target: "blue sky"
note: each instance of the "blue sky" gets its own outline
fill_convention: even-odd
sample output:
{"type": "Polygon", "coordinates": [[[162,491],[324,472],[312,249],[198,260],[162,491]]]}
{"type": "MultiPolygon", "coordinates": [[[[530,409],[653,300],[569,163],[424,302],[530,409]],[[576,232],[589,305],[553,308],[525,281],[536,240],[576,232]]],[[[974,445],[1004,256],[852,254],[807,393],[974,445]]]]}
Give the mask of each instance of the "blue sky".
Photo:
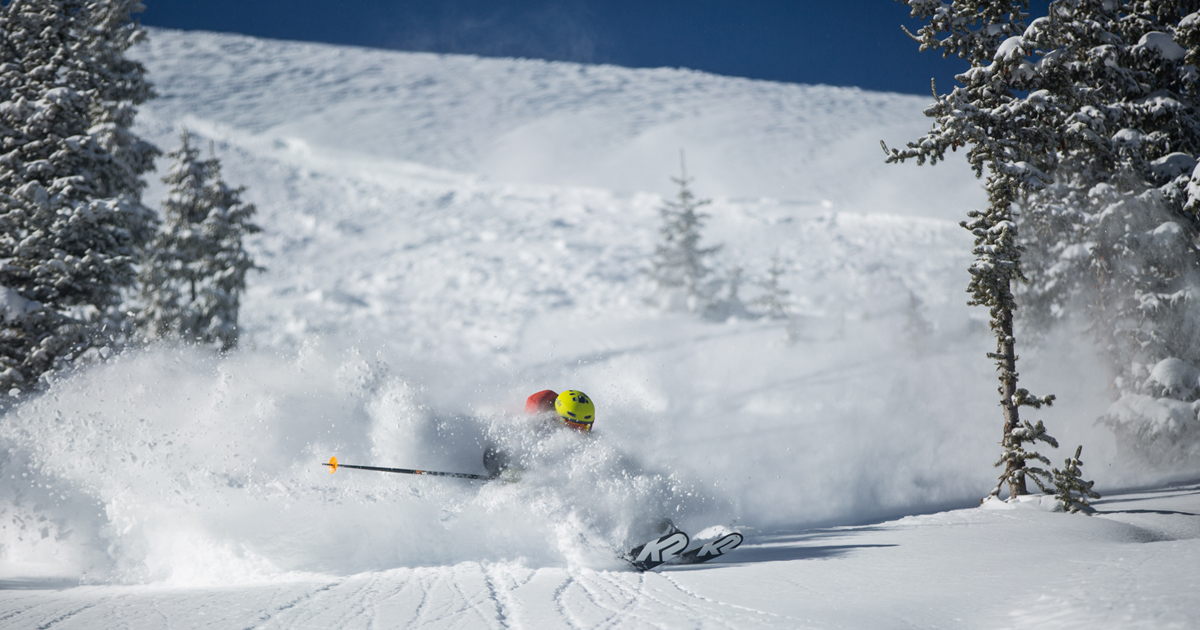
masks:
{"type": "Polygon", "coordinates": [[[145,0],[148,9],[139,18],[145,25],[242,33],[262,37],[347,44],[389,49],[527,57],[640,67],[687,67],[720,74],[790,82],[854,86],[875,90],[928,94],[931,76],[948,89],[962,64],[933,53],[918,53],[916,45],[901,31],[900,24],[917,27],[904,4],[890,0],[358,0],[145,0]]]}

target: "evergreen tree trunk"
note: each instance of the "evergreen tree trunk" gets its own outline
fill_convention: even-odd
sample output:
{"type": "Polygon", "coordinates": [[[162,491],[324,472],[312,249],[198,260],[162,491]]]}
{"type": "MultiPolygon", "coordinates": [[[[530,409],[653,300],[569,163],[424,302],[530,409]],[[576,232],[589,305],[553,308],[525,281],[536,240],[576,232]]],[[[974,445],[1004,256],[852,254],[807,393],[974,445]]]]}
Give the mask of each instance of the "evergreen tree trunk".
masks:
{"type": "MultiPolygon", "coordinates": [[[[996,333],[998,339],[997,360],[1001,384],[999,389],[1004,420],[1003,443],[1007,451],[1013,439],[1014,432],[1020,428],[1019,406],[1014,403],[1017,392],[1018,375],[1016,369],[1015,339],[1013,333],[1013,314],[1011,310],[1004,310],[997,319],[998,328],[996,333]]],[[[1009,482],[1010,496],[1019,496],[1027,494],[1024,471],[1025,464],[1023,460],[1009,460],[1004,474],[1009,482]]]]}
{"type": "Polygon", "coordinates": [[[1029,476],[1041,487],[1051,474],[1041,468],[1028,466],[1029,459],[1049,463],[1048,459],[1024,446],[1039,441],[1058,446],[1040,421],[1034,425],[1020,418],[1020,406],[1038,407],[1051,404],[1054,396],[1036,397],[1019,387],[1014,320],[1017,307],[1012,287],[1023,279],[1013,204],[1031,192],[1044,189],[1058,163],[1055,149],[1061,145],[1062,114],[1058,102],[1042,91],[1033,91],[1026,83],[1034,68],[1023,58],[1020,34],[1027,32],[1028,0],[953,0],[949,2],[902,0],[911,7],[913,16],[927,21],[914,38],[924,50],[935,50],[970,61],[971,68],[955,78],[962,84],[946,95],[932,94],[937,101],[924,112],[935,121],[932,129],[917,142],[909,142],[902,151],[883,147],[889,162],[903,162],[909,159],[933,164],[946,158],[946,152],[966,146],[967,160],[978,177],[987,175],[988,209],[967,212],[968,220],[959,224],[974,235],[974,260],[970,267],[969,305],[988,307],[997,345],[987,356],[996,362],[1003,421],[1003,455],[995,465],[1005,467],[992,497],[1007,483],[1012,497],[1026,495],[1029,476]]]}
{"type": "Polygon", "coordinates": [[[988,306],[991,317],[990,326],[996,338],[996,351],[987,355],[996,362],[1003,423],[1002,444],[1006,452],[999,463],[1006,467],[1000,478],[1001,484],[1008,483],[1010,496],[1021,496],[1028,493],[1026,481],[1026,455],[1021,447],[1028,436],[1020,417],[1021,405],[1038,406],[1051,403],[1053,396],[1043,398],[1031,397],[1019,385],[1014,323],[1017,306],[1013,293],[1013,284],[1022,280],[1021,261],[1022,248],[1017,245],[1018,228],[1012,217],[1013,197],[1019,189],[998,172],[1003,168],[993,163],[991,167],[993,173],[988,180],[990,204],[986,212],[973,211],[967,215],[973,219],[960,224],[975,235],[974,262],[969,270],[972,278],[967,289],[972,295],[969,305],[988,306]]]}

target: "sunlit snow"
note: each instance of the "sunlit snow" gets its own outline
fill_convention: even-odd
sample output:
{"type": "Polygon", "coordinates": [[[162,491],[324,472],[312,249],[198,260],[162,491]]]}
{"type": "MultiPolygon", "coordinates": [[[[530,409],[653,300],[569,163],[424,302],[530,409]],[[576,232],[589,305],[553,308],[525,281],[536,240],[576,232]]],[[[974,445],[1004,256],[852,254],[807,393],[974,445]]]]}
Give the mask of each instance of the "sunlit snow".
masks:
{"type": "MultiPolygon", "coordinates": [[[[243,348],[224,358],[170,345],[126,354],[60,379],[44,394],[7,413],[0,430],[0,624],[7,628],[313,627],[1160,628],[1192,625],[1200,579],[1200,486],[1168,486],[1198,472],[1150,468],[1124,455],[1096,417],[1108,409],[1107,374],[1084,336],[1022,349],[1022,384],[1059,400],[1036,414],[1065,448],[1047,453],[1057,466],[1083,443],[1084,474],[1105,494],[1096,517],[1056,513],[1046,498],[976,507],[995,482],[1001,427],[985,312],[965,306],[971,239],[956,223],[985,197],[961,160],[930,168],[884,165],[879,139],[897,147],[927,129],[925,98],[727,78],[697,72],[388,52],[157,29],[138,51],[161,95],[140,109],[138,132],[170,151],[183,127],[220,157],[227,182],[245,185],[263,231],[248,242],[264,273],[253,277],[242,308],[243,348]],[[660,204],[675,191],[682,148],[696,194],[713,199],[705,239],[722,246],[719,271],[744,268],[748,302],[777,253],[793,300],[793,323],[747,318],[716,322],[651,307],[644,273],[656,242],[660,204]],[[710,564],[633,573],[616,553],[644,540],[664,517],[698,538],[736,529],[748,537],[742,548],[710,564]],[[594,434],[538,433],[520,413],[526,395],[545,388],[584,390],[598,403],[594,434]],[[516,482],[481,482],[324,468],[331,454],[346,463],[480,473],[484,444],[502,442],[524,459],[516,482]]],[[[164,188],[154,177],[145,199],[156,204],[164,188]]]]}

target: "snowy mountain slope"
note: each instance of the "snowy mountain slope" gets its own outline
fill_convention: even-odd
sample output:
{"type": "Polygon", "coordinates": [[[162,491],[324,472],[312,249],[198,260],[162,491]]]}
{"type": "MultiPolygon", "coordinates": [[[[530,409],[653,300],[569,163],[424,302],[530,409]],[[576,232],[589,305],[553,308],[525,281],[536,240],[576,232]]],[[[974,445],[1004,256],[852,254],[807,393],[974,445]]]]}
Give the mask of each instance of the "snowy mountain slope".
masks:
{"type": "Polygon", "coordinates": [[[792,85],[725,77],[678,69],[642,70],[528,60],[504,60],[455,55],[399,53],[238,37],[153,31],[149,45],[136,53],[149,64],[162,97],[148,109],[175,122],[189,117],[223,124],[282,143],[295,143],[314,153],[405,161],[510,182],[530,182],[605,188],[612,191],[674,193],[667,176],[678,172],[678,150],[686,149],[689,163],[709,196],[782,199],[815,203],[827,198],[844,210],[958,218],[965,206],[983,201],[978,184],[950,169],[909,169],[904,178],[882,163],[878,140],[895,145],[915,138],[929,126],[921,114],[926,98],[832,87],[792,85]]]}
{"type": "MultiPolygon", "coordinates": [[[[247,185],[265,231],[250,243],[266,272],[254,278],[242,312],[247,348],[221,361],[172,347],[132,353],[69,378],[7,416],[0,430],[0,539],[5,577],[68,576],[76,583],[145,583],[139,587],[91,586],[56,593],[3,590],[0,619],[119,625],[113,606],[126,601],[142,624],[199,624],[198,611],[228,611],[211,625],[293,625],[324,614],[351,626],[357,610],[397,627],[410,615],[431,626],[653,625],[682,614],[739,627],[943,625],[964,613],[986,628],[1004,624],[1000,609],[953,606],[892,617],[894,574],[945,570],[950,576],[894,591],[933,606],[945,589],[966,599],[1004,583],[974,568],[994,558],[993,537],[1046,538],[1029,552],[1039,572],[1084,550],[1063,542],[1076,533],[1125,549],[1091,520],[1052,514],[956,512],[846,534],[860,544],[899,545],[888,580],[869,578],[887,547],[813,551],[807,543],[834,534],[810,529],[971,505],[991,487],[999,429],[984,315],[963,305],[970,238],[951,220],[982,197],[966,169],[883,166],[877,140],[899,143],[924,129],[920,98],[757,82],[672,70],[642,70],[361,50],[159,30],[140,52],[162,96],[141,109],[140,130],[163,148],[174,147],[181,124],[213,144],[229,181],[247,185]],[[720,262],[761,278],[774,251],[782,257],[797,316],[791,342],[781,322],[740,319],[716,323],[648,307],[643,275],[681,145],[699,195],[715,197],[707,237],[725,245],[720,262]],[[714,524],[748,532],[744,562],[639,578],[612,557],[665,515],[695,534],[714,524]],[[527,394],[546,387],[587,390],[601,406],[594,440],[561,435],[538,441],[516,413],[527,394]],[[330,476],[320,464],[335,453],[344,462],[476,472],[487,441],[501,441],[527,458],[521,483],[487,485],[346,471],[330,476]],[[947,526],[962,534],[937,557],[925,558],[947,526]],[[869,584],[852,597],[823,584],[869,584]],[[977,536],[979,518],[1003,532],[977,536]]],[[[1085,444],[1085,472],[1105,486],[1162,481],[1164,473],[1133,468],[1093,419],[1106,405],[1104,378],[1085,343],[1067,339],[1025,356],[1024,381],[1059,395],[1059,404],[1040,415],[1064,445],[1085,444]]],[[[1097,566],[1101,581],[1141,606],[1119,563],[1097,566]]],[[[1170,621],[1187,607],[1183,591],[1167,589],[1159,610],[1170,621]]],[[[1177,534],[1179,558],[1191,558],[1194,535],[1177,534]]],[[[1190,532],[1186,514],[1156,528],[1190,532]]],[[[1163,509],[1192,513],[1187,494],[1163,509]]],[[[1059,589],[1078,608],[1096,600],[1059,589]]]]}

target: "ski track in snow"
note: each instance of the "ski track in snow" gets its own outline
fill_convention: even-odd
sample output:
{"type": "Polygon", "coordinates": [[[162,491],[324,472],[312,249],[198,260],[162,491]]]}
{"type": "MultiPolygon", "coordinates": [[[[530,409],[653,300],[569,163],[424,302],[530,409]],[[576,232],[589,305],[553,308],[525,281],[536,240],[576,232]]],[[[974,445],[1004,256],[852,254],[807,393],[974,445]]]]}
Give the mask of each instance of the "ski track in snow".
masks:
{"type": "Polygon", "coordinates": [[[1046,513],[1029,503],[1006,511],[969,510],[915,517],[880,524],[757,537],[729,556],[705,567],[670,567],[646,574],[468,562],[448,567],[402,568],[329,580],[222,587],[91,586],[58,590],[0,589],[0,620],[10,629],[123,627],[256,628],[563,628],[660,627],[748,628],[908,627],[1188,628],[1199,580],[1187,569],[1200,559],[1200,485],[1169,492],[1134,493],[1101,500],[1097,517],[1046,513]],[[1035,531],[1048,540],[1042,545],[1029,545],[1008,563],[996,563],[1006,552],[1001,543],[982,548],[975,542],[979,535],[1027,539],[1035,531]],[[1033,561],[1063,570],[1044,572],[1033,582],[1014,581],[1033,561]],[[1148,510],[1159,526],[1145,530],[1148,510]],[[1003,602],[993,594],[1004,587],[1010,590],[1003,602]],[[1158,541],[1145,541],[1147,531],[1158,541]]]}
{"type": "MultiPolygon", "coordinates": [[[[1108,495],[1095,518],[1048,513],[1030,504],[894,517],[970,505],[993,483],[998,434],[986,315],[963,305],[970,240],[956,220],[985,199],[959,161],[931,169],[883,165],[877,140],[899,145],[925,131],[924,99],[841,88],[776,84],[699,73],[378,51],[154,29],[149,46],[137,50],[162,96],[141,108],[138,132],[170,151],[182,126],[212,143],[231,185],[245,184],[265,231],[248,242],[266,272],[251,279],[241,315],[246,349],[220,361],[171,347],[130,354],[63,380],[4,419],[0,468],[0,625],[6,630],[101,628],[1185,628],[1192,624],[1200,585],[1200,487],[1108,495]],[[682,147],[699,197],[713,197],[706,238],[724,245],[716,266],[760,278],[778,253],[793,297],[795,324],[738,318],[716,323],[648,307],[643,273],[682,147]],[[611,557],[647,520],[669,516],[691,533],[715,524],[741,529],[747,541],[726,559],[638,574],[611,557]],[[483,441],[508,438],[527,448],[532,461],[519,484],[486,484],[326,472],[319,464],[335,452],[342,461],[477,472],[483,441]],[[525,394],[547,387],[584,389],[605,406],[591,443],[556,437],[523,444],[517,413],[525,394]]],[[[1086,473],[1104,484],[1162,483],[1164,473],[1123,462],[1107,430],[1094,425],[1107,382],[1087,344],[1068,339],[1023,353],[1023,380],[1061,395],[1045,418],[1061,443],[1085,443],[1086,473]]],[[[145,197],[152,205],[164,188],[153,176],[145,197]]]]}

